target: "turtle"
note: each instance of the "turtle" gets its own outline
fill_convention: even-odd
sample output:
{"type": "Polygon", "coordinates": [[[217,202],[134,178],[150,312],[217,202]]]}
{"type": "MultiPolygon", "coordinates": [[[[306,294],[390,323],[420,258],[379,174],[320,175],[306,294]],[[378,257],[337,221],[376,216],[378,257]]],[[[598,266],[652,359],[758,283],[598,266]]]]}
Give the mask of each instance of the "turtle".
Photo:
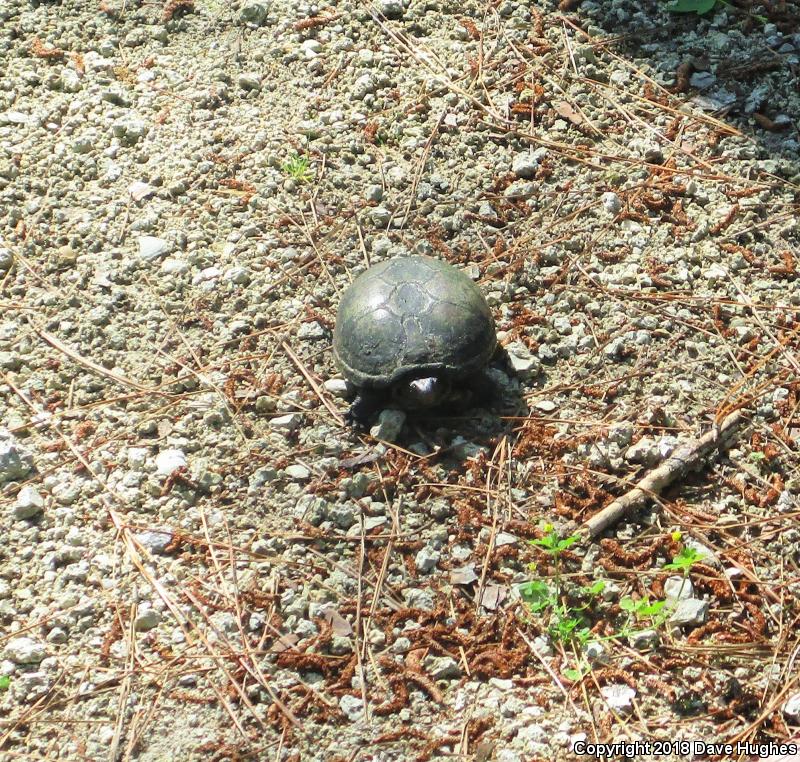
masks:
{"type": "Polygon", "coordinates": [[[341,296],[333,336],[334,359],[345,377],[356,389],[357,394],[347,414],[348,421],[361,426],[387,404],[412,412],[440,408],[462,410],[481,402],[494,388],[484,371],[498,346],[493,316],[481,291],[465,273],[444,261],[421,255],[406,255],[392,258],[372,266],[358,276],[341,296]]]}

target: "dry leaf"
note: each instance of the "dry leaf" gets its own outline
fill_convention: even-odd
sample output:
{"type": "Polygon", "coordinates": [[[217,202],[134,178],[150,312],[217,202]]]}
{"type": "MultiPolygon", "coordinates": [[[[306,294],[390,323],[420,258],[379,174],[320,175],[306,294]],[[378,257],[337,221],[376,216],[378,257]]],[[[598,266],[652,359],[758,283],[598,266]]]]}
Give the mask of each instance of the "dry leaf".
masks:
{"type": "Polygon", "coordinates": [[[300,639],[298,635],[292,633],[280,636],[272,645],[270,651],[274,653],[281,653],[293,647],[300,639]]]}
{"type": "Polygon", "coordinates": [[[487,584],[481,597],[481,605],[488,610],[495,610],[501,604],[508,594],[508,588],[494,584],[487,584]]]}
{"type": "Polygon", "coordinates": [[[450,581],[452,584],[463,585],[469,584],[477,580],[479,576],[474,570],[473,566],[469,565],[456,569],[450,571],[450,581]]]}
{"type": "Polygon", "coordinates": [[[339,636],[348,636],[352,634],[353,630],[349,622],[342,617],[334,608],[326,608],[323,613],[323,617],[326,622],[331,625],[333,634],[339,636]]]}

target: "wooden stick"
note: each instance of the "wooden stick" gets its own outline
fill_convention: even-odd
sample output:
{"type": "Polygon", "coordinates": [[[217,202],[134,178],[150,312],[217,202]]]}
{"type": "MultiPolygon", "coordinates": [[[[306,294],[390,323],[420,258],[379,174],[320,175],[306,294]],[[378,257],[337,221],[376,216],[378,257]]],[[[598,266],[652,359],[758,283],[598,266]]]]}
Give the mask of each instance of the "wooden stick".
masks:
{"type": "Polygon", "coordinates": [[[590,539],[594,539],[606,529],[614,525],[644,503],[651,497],[656,496],[679,477],[698,466],[702,460],[712,452],[725,446],[745,417],[739,409],[728,415],[720,424],[714,424],[711,430],[701,437],[678,448],[659,466],[638,482],[635,487],[584,522],[583,528],[588,534],[590,539]]]}

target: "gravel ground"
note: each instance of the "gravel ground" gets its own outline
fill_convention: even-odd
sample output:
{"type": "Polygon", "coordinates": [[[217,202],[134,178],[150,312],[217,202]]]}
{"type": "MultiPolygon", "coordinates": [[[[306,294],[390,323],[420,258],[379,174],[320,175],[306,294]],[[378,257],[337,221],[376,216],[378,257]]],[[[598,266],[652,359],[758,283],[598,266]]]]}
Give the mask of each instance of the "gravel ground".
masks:
{"type": "Polygon", "coordinates": [[[800,718],[796,623],[800,615],[798,421],[800,44],[797,2],[726,5],[703,17],[667,13],[662,3],[391,0],[310,4],[293,0],[7,1],[0,6],[0,529],[0,751],[4,760],[422,760],[440,756],[499,762],[573,758],[575,742],[687,740],[775,743],[797,737],[800,718]],[[465,269],[487,296],[514,373],[492,371],[501,391],[492,407],[457,418],[401,419],[388,413],[370,434],[342,426],[348,390],[333,364],[329,347],[339,294],[366,265],[409,251],[441,257],[465,269]],[[548,551],[672,452],[738,407],[746,419],[730,448],[596,541],[548,551]]]}

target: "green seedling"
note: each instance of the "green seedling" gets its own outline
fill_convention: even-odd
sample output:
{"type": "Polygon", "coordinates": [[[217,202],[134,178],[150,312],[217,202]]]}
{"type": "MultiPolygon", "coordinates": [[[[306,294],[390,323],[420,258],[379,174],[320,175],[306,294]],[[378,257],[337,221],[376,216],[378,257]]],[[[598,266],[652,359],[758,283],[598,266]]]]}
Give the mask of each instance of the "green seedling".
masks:
{"type": "Polygon", "coordinates": [[[634,615],[637,620],[648,618],[652,620],[660,615],[667,601],[657,601],[651,602],[646,597],[635,601],[629,597],[625,597],[620,600],[619,606],[622,610],[634,615]]]}
{"type": "Polygon", "coordinates": [[[548,533],[542,538],[531,540],[531,544],[540,547],[553,556],[557,557],[579,540],[579,537],[574,535],[561,539],[550,524],[544,528],[548,533]]]}
{"type": "Polygon", "coordinates": [[[282,166],[284,173],[297,182],[309,182],[312,178],[312,174],[309,167],[309,161],[307,157],[295,154],[288,159],[282,166]]]}
{"type": "Polygon", "coordinates": [[[577,668],[569,668],[562,670],[562,674],[568,679],[573,682],[578,682],[587,674],[591,671],[589,665],[584,662],[584,663],[579,664],[577,668]]]}
{"type": "Polygon", "coordinates": [[[518,589],[522,598],[532,613],[540,613],[552,605],[555,599],[553,593],[548,585],[544,582],[540,580],[533,580],[519,585],[518,589]]]}
{"type": "Polygon", "coordinates": [[[704,558],[706,554],[700,552],[693,548],[688,546],[684,546],[679,553],[674,557],[672,561],[661,567],[665,570],[676,570],[681,571],[686,577],[692,566],[696,563],[704,558]]]}
{"type": "Polygon", "coordinates": [[[704,15],[710,12],[718,4],[718,0],[674,0],[666,5],[667,10],[674,13],[695,13],[698,15],[704,15]]]}
{"type": "MultiPolygon", "coordinates": [[[[719,6],[723,6],[735,10],[739,10],[727,0],[673,0],[666,4],[666,9],[673,13],[694,13],[700,17],[710,12],[719,6]]],[[[767,18],[761,15],[751,14],[753,18],[762,23],[767,23],[767,18]]]]}
{"type": "Polygon", "coordinates": [[[10,686],[11,680],[10,676],[5,675],[0,677],[0,691],[4,691],[8,690],[10,686]]]}

